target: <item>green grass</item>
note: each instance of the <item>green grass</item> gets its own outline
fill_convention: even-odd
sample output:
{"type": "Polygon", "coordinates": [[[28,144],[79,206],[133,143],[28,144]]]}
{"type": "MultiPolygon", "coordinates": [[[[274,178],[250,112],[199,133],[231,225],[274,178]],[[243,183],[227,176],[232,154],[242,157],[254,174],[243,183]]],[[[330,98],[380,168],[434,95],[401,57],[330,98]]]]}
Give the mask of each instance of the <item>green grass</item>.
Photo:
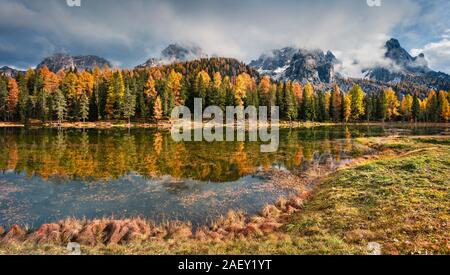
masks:
{"type": "MultiPolygon", "coordinates": [[[[244,237],[223,241],[203,241],[188,239],[149,241],[121,246],[117,245],[90,247],[82,247],[83,253],[88,254],[277,254],[366,254],[368,242],[376,242],[382,245],[382,254],[450,254],[450,182],[449,178],[450,156],[450,147],[448,141],[412,140],[403,138],[393,140],[363,139],[359,141],[392,152],[378,160],[369,160],[347,169],[336,172],[324,179],[303,210],[295,214],[286,222],[281,231],[264,236],[254,237],[244,237]]],[[[66,254],[64,247],[26,243],[12,245],[0,244],[0,254],[66,254]]]]}

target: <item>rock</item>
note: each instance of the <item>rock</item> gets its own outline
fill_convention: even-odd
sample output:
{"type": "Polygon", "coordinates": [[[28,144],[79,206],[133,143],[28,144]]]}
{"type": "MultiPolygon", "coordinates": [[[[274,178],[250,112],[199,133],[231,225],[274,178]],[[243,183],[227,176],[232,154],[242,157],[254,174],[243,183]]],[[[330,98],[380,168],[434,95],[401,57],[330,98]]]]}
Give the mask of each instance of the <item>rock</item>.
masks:
{"type": "Polygon", "coordinates": [[[337,62],[337,60],[333,54],[329,51],[326,54],[322,51],[318,49],[312,50],[291,48],[293,47],[288,47],[278,50],[274,50],[269,54],[262,55],[258,60],[252,61],[249,65],[257,69],[262,74],[268,75],[278,80],[296,80],[302,83],[310,82],[315,84],[322,83],[333,83],[335,78],[334,66],[337,62]]]}
{"type": "Polygon", "coordinates": [[[372,80],[381,81],[389,83],[397,83],[403,81],[407,81],[414,84],[429,86],[434,86],[434,89],[439,90],[448,90],[450,87],[450,75],[441,72],[437,72],[430,69],[423,53],[420,54],[414,57],[409,54],[405,49],[401,47],[400,42],[396,39],[391,38],[385,45],[385,56],[386,60],[390,61],[390,64],[377,66],[365,70],[364,72],[366,77],[372,80]]]}
{"type": "Polygon", "coordinates": [[[111,63],[104,58],[92,55],[82,56],[71,56],[66,54],[58,53],[44,59],[41,63],[37,65],[37,69],[41,69],[45,66],[51,71],[55,73],[62,69],[65,70],[75,69],[80,70],[91,70],[97,67],[102,68],[105,66],[111,67],[111,63]]]}
{"type": "Polygon", "coordinates": [[[149,59],[144,63],[135,68],[149,68],[161,66],[170,64],[178,62],[184,62],[209,57],[203,51],[200,47],[194,46],[184,46],[177,44],[171,44],[162,51],[159,57],[153,57],[149,59]]]}
{"type": "Polygon", "coordinates": [[[0,75],[2,74],[6,76],[6,77],[15,78],[19,73],[23,73],[23,72],[12,68],[7,66],[4,66],[0,68],[0,75]]]}

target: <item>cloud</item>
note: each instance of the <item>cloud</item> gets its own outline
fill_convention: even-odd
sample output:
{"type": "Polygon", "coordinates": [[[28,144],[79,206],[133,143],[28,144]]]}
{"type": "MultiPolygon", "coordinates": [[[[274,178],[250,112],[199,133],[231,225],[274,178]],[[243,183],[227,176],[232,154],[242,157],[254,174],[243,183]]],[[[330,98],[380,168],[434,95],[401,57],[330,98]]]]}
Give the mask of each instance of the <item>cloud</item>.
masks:
{"type": "Polygon", "coordinates": [[[411,50],[411,54],[416,56],[421,53],[425,53],[425,57],[429,64],[431,68],[444,72],[450,72],[450,41],[447,37],[443,37],[440,41],[428,43],[422,48],[416,48],[411,50]]]}
{"type": "Polygon", "coordinates": [[[209,55],[217,55],[237,58],[247,62],[272,49],[293,45],[306,48],[320,48],[324,50],[332,50],[342,60],[342,64],[338,69],[341,73],[352,76],[359,76],[361,69],[383,62],[384,43],[398,26],[413,26],[421,11],[422,0],[408,0],[382,1],[381,7],[369,7],[365,0],[310,1],[306,0],[229,0],[225,1],[213,0],[138,0],[128,1],[110,0],[82,1],[82,7],[68,7],[65,0],[34,1],[30,0],[1,0],[0,5],[0,30],[2,34],[0,45],[0,64],[4,63],[24,67],[37,64],[42,58],[56,51],[74,54],[95,54],[105,57],[117,65],[132,67],[143,62],[151,56],[157,56],[163,47],[170,43],[186,43],[200,45],[209,55]],[[15,46],[15,50],[11,50],[11,45],[15,46]]]}

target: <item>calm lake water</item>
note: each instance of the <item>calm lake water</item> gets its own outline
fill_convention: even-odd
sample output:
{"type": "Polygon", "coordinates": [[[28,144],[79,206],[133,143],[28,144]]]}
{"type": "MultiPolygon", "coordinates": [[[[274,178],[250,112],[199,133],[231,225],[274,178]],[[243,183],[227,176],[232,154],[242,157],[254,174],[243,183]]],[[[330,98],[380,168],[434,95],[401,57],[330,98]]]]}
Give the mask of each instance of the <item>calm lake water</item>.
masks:
{"type": "Polygon", "coordinates": [[[260,153],[260,143],[250,142],[173,142],[169,132],[145,129],[121,130],[84,130],[20,129],[0,128],[0,226],[7,227],[16,223],[34,228],[44,223],[53,222],[69,217],[92,219],[106,217],[122,218],[139,216],[157,221],[176,220],[190,221],[196,225],[208,223],[231,209],[241,209],[250,214],[256,214],[265,204],[275,202],[278,198],[295,192],[291,186],[274,186],[274,181],[262,175],[264,171],[281,170],[287,173],[300,174],[314,166],[326,163],[336,165],[357,156],[368,153],[368,149],[353,141],[354,137],[382,136],[395,134],[406,135],[437,135],[447,130],[443,128],[355,127],[332,126],[307,129],[280,130],[280,147],[276,153],[260,153]]]}

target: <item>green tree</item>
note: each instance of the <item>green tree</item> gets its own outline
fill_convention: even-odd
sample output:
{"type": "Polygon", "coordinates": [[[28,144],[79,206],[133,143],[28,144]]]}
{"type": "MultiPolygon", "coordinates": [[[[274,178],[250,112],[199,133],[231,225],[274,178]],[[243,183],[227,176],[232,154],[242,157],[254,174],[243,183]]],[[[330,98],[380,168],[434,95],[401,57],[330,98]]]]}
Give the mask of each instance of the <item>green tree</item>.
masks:
{"type": "Polygon", "coordinates": [[[55,92],[54,108],[53,108],[58,121],[58,126],[60,127],[65,117],[67,110],[67,105],[65,97],[63,93],[60,89],[57,89],[55,92]]]}
{"type": "Polygon", "coordinates": [[[125,91],[124,113],[124,116],[127,120],[128,118],[128,124],[130,127],[131,123],[131,116],[132,118],[135,114],[136,101],[136,97],[130,90],[128,86],[125,91]]]}
{"type": "Polygon", "coordinates": [[[415,122],[417,122],[420,116],[420,104],[421,106],[420,100],[417,95],[418,94],[414,94],[413,98],[412,111],[412,117],[415,122]]]}
{"type": "Polygon", "coordinates": [[[356,121],[363,117],[365,111],[364,104],[364,93],[361,88],[358,84],[355,84],[352,88],[349,93],[349,95],[351,102],[351,116],[352,120],[356,121]]]}
{"type": "Polygon", "coordinates": [[[160,98],[158,95],[157,97],[154,104],[153,111],[153,118],[157,121],[161,120],[163,117],[162,103],[160,98]]]}
{"type": "Polygon", "coordinates": [[[80,116],[83,122],[84,123],[89,117],[89,99],[86,93],[83,93],[81,97],[80,106],[80,116]]]}
{"type": "Polygon", "coordinates": [[[309,83],[307,83],[304,88],[303,93],[302,106],[301,111],[302,109],[302,118],[307,121],[314,121],[316,116],[315,98],[313,86],[309,83]]]}

